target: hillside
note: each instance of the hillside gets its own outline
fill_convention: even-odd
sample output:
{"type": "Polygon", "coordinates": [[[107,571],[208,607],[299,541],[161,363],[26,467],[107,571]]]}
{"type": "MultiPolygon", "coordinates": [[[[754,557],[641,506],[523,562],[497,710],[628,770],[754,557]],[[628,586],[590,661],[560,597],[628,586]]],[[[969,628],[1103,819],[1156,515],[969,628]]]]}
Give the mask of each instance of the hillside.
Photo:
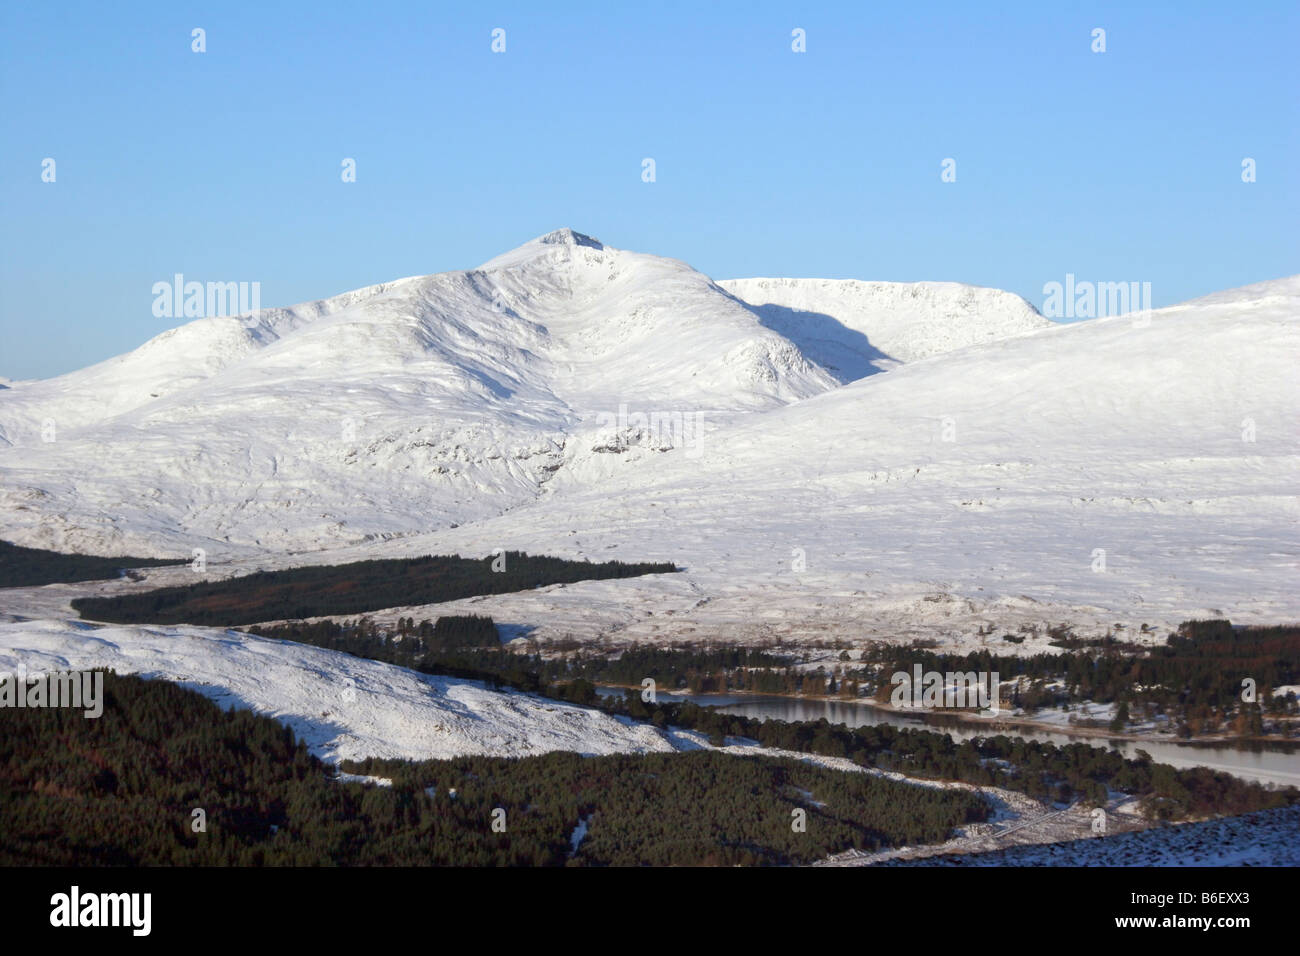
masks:
{"type": "MultiPolygon", "coordinates": [[[[60,550],[187,559],[202,547],[214,574],[435,553],[483,556],[504,548],[596,561],[673,561],[686,570],[672,580],[595,582],[473,600],[470,612],[528,624],[536,638],[619,636],[623,640],[920,637],[968,643],[980,630],[1025,631],[1025,653],[1045,647],[1047,626],[1065,623],[1089,634],[1148,625],[1157,639],[1180,621],[1204,616],[1256,624],[1298,619],[1295,475],[1300,278],[1281,279],[1134,316],[1055,326],[1011,294],[944,283],[900,284],[810,280],[738,280],[720,285],[682,262],[615,249],[571,230],[557,230],[471,270],[399,280],[313,303],[236,319],[203,319],[164,334],[130,355],[51,381],[15,382],[0,395],[0,506],[8,541],[60,550]],[[39,440],[44,419],[56,421],[57,441],[39,440]]],[[[7,610],[44,615],[62,592],[9,592],[7,610]]],[[[79,590],[104,595],[133,587],[124,582],[79,590]]],[[[186,571],[149,576],[180,584],[186,571]]]]}
{"type": "Polygon", "coordinates": [[[234,631],[185,627],[94,627],[78,622],[0,622],[0,672],[15,673],[20,664],[30,673],[110,667],[119,673],[171,680],[200,691],[226,708],[235,706],[278,718],[306,743],[313,754],[331,763],[375,757],[420,760],[479,754],[518,756],[561,750],[590,754],[669,752],[675,748],[651,726],[627,724],[599,712],[521,693],[488,690],[477,682],[428,675],[308,645],[264,639],[234,631]]]}
{"type": "Polygon", "coordinates": [[[719,286],[753,308],[767,327],[796,343],[802,352],[842,382],[852,382],[871,374],[958,349],[1053,327],[1053,323],[1040,315],[1035,308],[1013,293],[947,282],[868,282],[857,280],[792,279],[753,278],[720,281],[719,286]]]}

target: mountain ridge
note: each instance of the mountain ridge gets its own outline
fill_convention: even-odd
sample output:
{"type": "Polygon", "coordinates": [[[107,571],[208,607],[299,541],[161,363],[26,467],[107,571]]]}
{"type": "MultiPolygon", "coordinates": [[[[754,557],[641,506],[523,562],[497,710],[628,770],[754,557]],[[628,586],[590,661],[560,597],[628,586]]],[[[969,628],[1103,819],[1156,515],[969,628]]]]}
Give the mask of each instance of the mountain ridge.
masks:
{"type": "MultiPolygon", "coordinates": [[[[756,633],[962,627],[985,613],[1173,623],[1210,612],[1248,621],[1300,614],[1285,577],[1299,565],[1292,476],[1300,451],[1288,424],[1300,406],[1291,372],[1300,312],[1300,277],[1224,292],[1138,316],[1050,324],[1019,299],[997,291],[865,283],[828,287],[847,305],[933,305],[906,363],[851,350],[909,330],[907,315],[880,326],[880,312],[828,317],[792,339],[768,327],[753,304],[679,261],[623,251],[563,230],[490,268],[401,280],[266,316],[260,342],[208,376],[191,354],[172,365],[154,360],[177,389],[116,399],[101,365],[80,386],[68,377],[0,390],[0,512],[14,544],[93,553],[187,558],[193,546],[232,568],[440,553],[485,554],[499,547],[576,558],[673,561],[687,569],[680,583],[616,585],[617,601],[576,615],[545,596],[491,600],[540,631],[723,636],[763,619],[756,633]],[[838,364],[809,343],[823,342],[826,320],[848,337],[838,364]],[[934,341],[929,330],[974,315],[960,330],[977,341],[934,341]],[[44,415],[55,417],[58,437],[47,444],[37,434],[44,415]],[[1090,570],[1094,552],[1106,554],[1104,572],[1090,570]]],[[[185,351],[186,332],[160,342],[185,351]]]]}

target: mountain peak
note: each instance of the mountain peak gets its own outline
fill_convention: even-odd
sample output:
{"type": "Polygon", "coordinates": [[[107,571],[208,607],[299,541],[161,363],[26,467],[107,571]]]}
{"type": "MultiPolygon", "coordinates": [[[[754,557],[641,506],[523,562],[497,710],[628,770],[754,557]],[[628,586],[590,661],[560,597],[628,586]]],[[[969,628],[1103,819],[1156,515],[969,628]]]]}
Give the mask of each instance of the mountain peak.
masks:
{"type": "Polygon", "coordinates": [[[550,257],[560,250],[570,253],[576,248],[581,247],[598,251],[603,251],[607,248],[598,240],[567,227],[563,227],[529,241],[482,264],[479,269],[488,270],[513,267],[529,263],[542,256],[550,257]]]}
{"type": "Polygon", "coordinates": [[[539,244],[555,245],[559,244],[584,246],[597,249],[603,249],[603,244],[598,240],[592,237],[578,232],[568,227],[563,227],[537,238],[533,241],[539,244]]]}

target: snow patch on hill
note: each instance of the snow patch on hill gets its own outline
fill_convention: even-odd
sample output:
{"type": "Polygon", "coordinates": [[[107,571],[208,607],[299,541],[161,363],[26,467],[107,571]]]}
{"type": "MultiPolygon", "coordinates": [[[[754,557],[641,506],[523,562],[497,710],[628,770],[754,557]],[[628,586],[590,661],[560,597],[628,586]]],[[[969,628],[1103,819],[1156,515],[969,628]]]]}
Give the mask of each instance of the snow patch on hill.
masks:
{"type": "Polygon", "coordinates": [[[195,627],[92,626],[81,621],[19,621],[0,623],[0,671],[16,673],[20,664],[30,673],[103,668],[173,681],[199,691],[225,707],[246,708],[275,718],[293,729],[317,756],[330,762],[371,757],[419,760],[471,755],[523,756],[561,750],[590,754],[665,752],[675,749],[654,727],[625,722],[599,712],[517,692],[488,690],[479,682],[432,676],[326,649],[284,641],[263,639],[237,631],[195,627]]]}

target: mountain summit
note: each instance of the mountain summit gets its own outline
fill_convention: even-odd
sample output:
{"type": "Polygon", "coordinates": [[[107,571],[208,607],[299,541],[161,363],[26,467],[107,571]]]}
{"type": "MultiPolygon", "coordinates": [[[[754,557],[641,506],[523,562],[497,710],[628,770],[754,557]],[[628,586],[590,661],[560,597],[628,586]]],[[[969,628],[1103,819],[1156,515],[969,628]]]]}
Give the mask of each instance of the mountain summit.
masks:
{"type": "Polygon", "coordinates": [[[597,240],[589,236],[576,232],[570,228],[565,227],[542,236],[535,240],[539,243],[548,244],[580,245],[598,249],[603,248],[602,244],[597,240]]]}
{"type": "Polygon", "coordinates": [[[578,249],[587,249],[599,252],[607,248],[598,240],[567,227],[564,227],[538,237],[493,258],[479,267],[479,271],[490,271],[515,266],[529,261],[539,256],[551,256],[554,261],[557,254],[564,255],[578,249]]]}

